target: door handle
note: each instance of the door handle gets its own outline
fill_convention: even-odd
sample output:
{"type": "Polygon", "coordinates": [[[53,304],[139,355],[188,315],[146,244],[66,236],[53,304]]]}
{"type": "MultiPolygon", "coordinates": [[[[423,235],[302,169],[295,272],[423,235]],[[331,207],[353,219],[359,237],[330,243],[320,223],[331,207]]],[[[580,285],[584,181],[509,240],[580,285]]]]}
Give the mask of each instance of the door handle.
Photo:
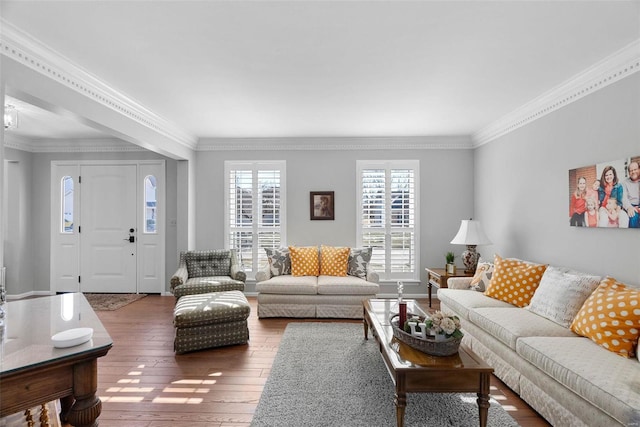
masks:
{"type": "Polygon", "coordinates": [[[130,234],[129,237],[124,239],[124,240],[128,240],[131,243],[135,243],[135,236],[132,234],[136,231],[135,230],[134,228],[130,228],[129,231],[130,234]]]}

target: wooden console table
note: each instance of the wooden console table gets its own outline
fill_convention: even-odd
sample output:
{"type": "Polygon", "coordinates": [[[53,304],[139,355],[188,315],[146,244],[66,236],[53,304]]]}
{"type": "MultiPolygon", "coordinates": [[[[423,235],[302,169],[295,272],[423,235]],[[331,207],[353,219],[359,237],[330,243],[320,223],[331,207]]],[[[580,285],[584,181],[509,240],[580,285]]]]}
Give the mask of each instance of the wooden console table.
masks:
{"type": "Polygon", "coordinates": [[[440,288],[447,288],[447,280],[452,277],[471,277],[474,275],[470,273],[465,273],[463,269],[458,269],[455,274],[448,274],[445,268],[425,268],[428,278],[428,283],[427,285],[428,289],[429,309],[432,305],[432,287],[436,287],[436,290],[440,288]]]}
{"type": "Polygon", "coordinates": [[[113,342],[84,296],[80,292],[53,296],[13,301],[5,305],[7,312],[0,330],[0,349],[1,363],[0,382],[2,389],[2,398],[0,402],[0,418],[57,399],[61,399],[63,421],[74,426],[97,426],[97,419],[101,411],[102,403],[96,395],[97,387],[97,358],[106,355],[112,346],[113,342]],[[82,344],[67,348],[54,348],[50,338],[58,332],[79,327],[90,327],[94,330],[92,339],[82,344]]]}

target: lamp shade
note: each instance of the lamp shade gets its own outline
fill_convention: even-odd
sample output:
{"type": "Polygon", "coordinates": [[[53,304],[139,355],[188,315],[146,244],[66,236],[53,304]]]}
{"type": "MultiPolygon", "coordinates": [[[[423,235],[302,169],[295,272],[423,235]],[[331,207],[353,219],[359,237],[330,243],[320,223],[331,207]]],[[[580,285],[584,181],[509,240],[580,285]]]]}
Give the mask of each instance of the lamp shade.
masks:
{"type": "Polygon", "coordinates": [[[474,220],[462,220],[460,227],[456,235],[450,243],[453,244],[476,245],[483,245],[492,244],[484,232],[479,222],[474,220]]]}

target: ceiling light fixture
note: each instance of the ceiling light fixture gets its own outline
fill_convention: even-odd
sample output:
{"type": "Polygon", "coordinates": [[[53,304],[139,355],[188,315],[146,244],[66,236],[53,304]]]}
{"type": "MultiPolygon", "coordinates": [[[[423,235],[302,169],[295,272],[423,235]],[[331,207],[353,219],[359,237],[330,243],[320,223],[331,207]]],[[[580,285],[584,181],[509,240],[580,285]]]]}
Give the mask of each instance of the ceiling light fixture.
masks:
{"type": "Polygon", "coordinates": [[[18,127],[18,110],[12,105],[4,105],[4,128],[8,130],[9,129],[14,129],[18,127]]]}

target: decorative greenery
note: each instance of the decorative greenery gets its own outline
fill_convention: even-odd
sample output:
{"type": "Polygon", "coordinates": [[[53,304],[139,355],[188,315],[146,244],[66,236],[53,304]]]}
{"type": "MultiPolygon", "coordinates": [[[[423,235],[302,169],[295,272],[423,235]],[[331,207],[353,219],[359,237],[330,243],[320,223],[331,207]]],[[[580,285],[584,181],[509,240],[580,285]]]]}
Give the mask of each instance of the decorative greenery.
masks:
{"type": "Polygon", "coordinates": [[[417,322],[416,331],[421,331],[421,327],[420,324],[424,323],[427,332],[431,331],[437,334],[443,334],[448,338],[452,337],[457,338],[462,338],[464,334],[460,329],[460,321],[459,317],[454,315],[444,314],[440,311],[437,311],[428,318],[424,319],[414,315],[405,322],[403,329],[406,333],[411,333],[411,329],[408,322],[417,322]]]}
{"type": "Polygon", "coordinates": [[[452,252],[447,252],[445,256],[447,264],[451,264],[454,263],[455,258],[455,254],[452,252]]]}

